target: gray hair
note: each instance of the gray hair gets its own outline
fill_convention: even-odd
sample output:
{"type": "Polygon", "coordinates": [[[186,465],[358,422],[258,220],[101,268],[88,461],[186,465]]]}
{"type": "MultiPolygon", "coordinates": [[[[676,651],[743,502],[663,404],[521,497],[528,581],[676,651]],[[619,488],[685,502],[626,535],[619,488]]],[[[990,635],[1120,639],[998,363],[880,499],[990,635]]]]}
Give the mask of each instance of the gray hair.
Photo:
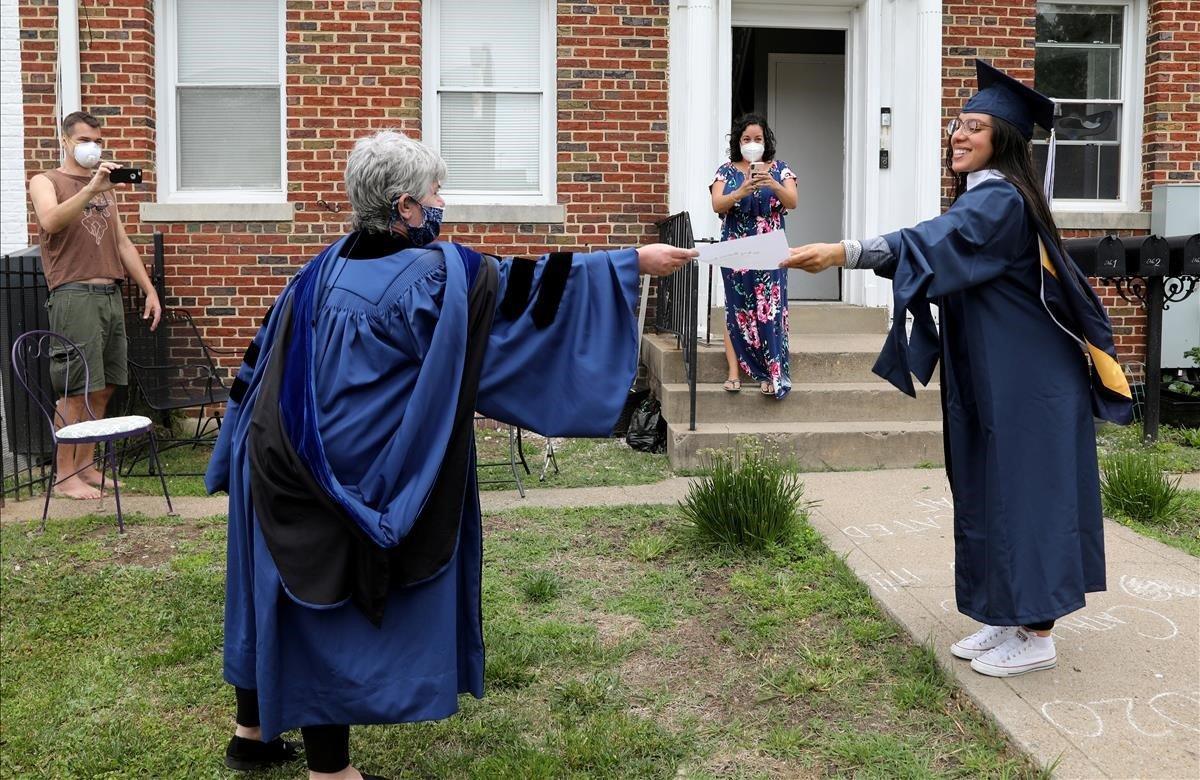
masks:
{"type": "Polygon", "coordinates": [[[352,224],[355,229],[383,233],[388,231],[392,216],[392,205],[405,193],[420,201],[429,192],[434,183],[444,180],[447,174],[446,164],[433,149],[399,132],[381,131],[358,140],[348,158],[345,171],[345,185],[348,198],[353,211],[352,224]]]}

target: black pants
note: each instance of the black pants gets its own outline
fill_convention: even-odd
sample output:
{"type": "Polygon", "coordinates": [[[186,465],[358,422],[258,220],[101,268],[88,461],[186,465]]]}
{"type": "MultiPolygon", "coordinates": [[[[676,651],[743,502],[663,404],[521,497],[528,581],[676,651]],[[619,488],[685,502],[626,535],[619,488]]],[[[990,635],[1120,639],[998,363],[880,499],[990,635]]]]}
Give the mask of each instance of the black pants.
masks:
{"type": "MultiPolygon", "coordinates": [[[[307,766],[310,771],[330,773],[341,771],[349,766],[349,725],[322,725],[320,726],[306,726],[301,729],[307,766]]],[[[260,721],[257,694],[257,690],[235,687],[237,707],[236,721],[238,725],[249,727],[259,727],[260,721]]]]}
{"type": "Polygon", "coordinates": [[[1055,620],[1051,620],[1042,622],[1025,624],[1025,627],[1034,631],[1048,631],[1052,630],[1055,624],[1055,620]]]}

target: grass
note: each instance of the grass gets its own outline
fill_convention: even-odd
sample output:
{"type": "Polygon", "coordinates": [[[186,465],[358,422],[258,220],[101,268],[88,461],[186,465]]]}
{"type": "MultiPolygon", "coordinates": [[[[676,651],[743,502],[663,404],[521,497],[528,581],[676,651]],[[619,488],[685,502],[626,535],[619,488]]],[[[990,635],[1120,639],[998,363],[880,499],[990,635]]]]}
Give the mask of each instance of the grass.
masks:
{"type": "MultiPolygon", "coordinates": [[[[651,484],[673,476],[666,454],[643,453],[633,450],[620,439],[553,439],[559,471],[556,475],[553,465],[548,469],[544,483],[538,479],[542,467],[547,440],[536,434],[523,432],[523,451],[532,474],[520,473],[525,488],[540,488],[597,487],[651,484]]],[[[516,488],[507,465],[509,447],[507,430],[476,428],[476,440],[479,463],[503,462],[503,466],[490,466],[479,470],[480,480],[498,480],[480,487],[484,490],[510,490],[516,488]]]]}
{"type": "Polygon", "coordinates": [[[1153,455],[1160,458],[1164,470],[1176,474],[1200,471],[1200,447],[1188,444],[1195,435],[1192,429],[1177,429],[1166,426],[1161,427],[1158,441],[1150,444],[1144,443],[1141,438],[1141,425],[1118,426],[1106,424],[1098,431],[1097,438],[1100,455],[1105,456],[1120,452],[1136,452],[1153,455]]]}
{"type": "MultiPolygon", "coordinates": [[[[1155,462],[1160,470],[1175,474],[1200,471],[1200,449],[1195,446],[1196,429],[1177,429],[1165,426],[1160,431],[1159,441],[1151,444],[1142,443],[1140,426],[1120,426],[1106,425],[1097,433],[1101,462],[1126,459],[1140,459],[1147,463],[1155,462]]],[[[1122,507],[1113,505],[1106,495],[1106,514],[1114,520],[1142,534],[1189,553],[1200,558],[1200,490],[1179,490],[1177,501],[1169,512],[1160,512],[1156,520],[1148,522],[1143,518],[1144,506],[1122,507]]]]}
{"type": "MultiPolygon", "coordinates": [[[[911,642],[885,617],[853,574],[806,523],[790,541],[751,557],[691,546],[676,508],[623,507],[585,510],[524,510],[486,518],[484,608],[487,645],[487,699],[464,698],[459,715],[437,723],[355,728],[351,736],[357,765],[394,777],[535,778],[747,778],[843,775],[861,777],[1035,777],[1037,773],[949,682],[927,648],[911,642]]],[[[0,528],[3,556],[0,580],[3,739],[0,743],[0,775],[7,777],[232,777],[219,763],[231,727],[232,693],[220,680],[225,521],[131,518],[129,533],[118,537],[108,517],[51,522],[44,536],[23,524],[0,528]]],[[[300,775],[296,766],[260,775],[268,780],[300,775]]]]}

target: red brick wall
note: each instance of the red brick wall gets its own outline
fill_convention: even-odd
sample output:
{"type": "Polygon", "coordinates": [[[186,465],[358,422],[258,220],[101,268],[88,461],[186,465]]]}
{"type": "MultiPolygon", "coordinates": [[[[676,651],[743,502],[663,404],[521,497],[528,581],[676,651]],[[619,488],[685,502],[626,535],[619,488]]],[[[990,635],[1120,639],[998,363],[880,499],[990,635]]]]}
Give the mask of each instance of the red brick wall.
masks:
{"type": "Polygon", "coordinates": [[[1196,0],[1150,0],[1147,33],[1147,50],[1144,153],[1143,160],[1143,209],[1150,209],[1152,187],[1157,184],[1176,182],[1195,182],[1200,179],[1200,3],[1196,0]]]}
{"type": "MultiPolygon", "coordinates": [[[[149,264],[151,235],[157,230],[164,232],[169,303],[193,310],[207,335],[219,346],[242,346],[252,335],[265,309],[295,269],[346,228],[348,208],[342,184],[342,165],[356,138],[374,129],[393,128],[421,137],[421,1],[343,2],[339,0],[290,0],[287,5],[287,180],[296,219],[279,223],[141,223],[137,203],[155,199],[155,135],[154,0],[94,0],[80,7],[82,106],[104,120],[106,145],[117,160],[145,168],[145,185],[122,196],[121,209],[127,230],[149,264]]],[[[599,249],[641,243],[654,235],[653,223],[667,214],[667,42],[669,6],[665,0],[632,0],[628,2],[558,3],[558,202],[566,206],[566,224],[446,225],[445,236],[494,253],[535,255],[558,247],[599,249]]],[[[20,0],[28,175],[59,163],[54,98],[57,1],[20,0]]],[[[30,212],[30,235],[37,234],[30,212]]]]}

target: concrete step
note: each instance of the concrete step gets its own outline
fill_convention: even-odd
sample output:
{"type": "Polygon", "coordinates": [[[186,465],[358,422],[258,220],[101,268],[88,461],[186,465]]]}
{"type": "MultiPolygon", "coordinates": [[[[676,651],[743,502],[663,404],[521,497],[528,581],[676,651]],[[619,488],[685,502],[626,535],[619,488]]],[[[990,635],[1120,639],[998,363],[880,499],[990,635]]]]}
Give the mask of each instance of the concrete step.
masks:
{"type": "Polygon", "coordinates": [[[940,467],[944,461],[941,424],[933,421],[900,422],[888,421],[861,422],[843,422],[698,424],[696,431],[689,431],[686,423],[669,425],[667,449],[673,469],[703,468],[708,465],[708,451],[733,448],[741,437],[751,437],[761,443],[768,452],[794,458],[800,471],[893,468],[940,467]]]}
{"type": "MultiPolygon", "coordinates": [[[[720,384],[697,384],[697,422],[737,424],[750,423],[808,423],[866,421],[940,421],[940,400],[938,386],[918,387],[917,397],[913,400],[881,380],[876,382],[795,383],[788,397],[780,401],[761,395],[755,385],[746,385],[740,393],[725,392],[720,384]]],[[[687,383],[665,383],[656,385],[664,417],[668,423],[688,423],[690,414],[687,383]]]]}
{"type": "MultiPolygon", "coordinates": [[[[879,379],[870,371],[884,342],[884,334],[799,334],[789,338],[790,348],[791,374],[794,379],[819,382],[869,382],[879,379]]],[[[664,383],[686,383],[682,350],[678,349],[674,336],[649,334],[643,337],[642,358],[653,381],[664,383]]],[[[699,344],[697,350],[698,383],[722,383],[728,374],[723,344],[715,338],[710,345],[699,344]]]]}
{"type": "MultiPolygon", "coordinates": [[[[792,302],[789,306],[789,330],[792,335],[824,333],[829,334],[886,334],[889,324],[887,307],[866,307],[840,303],[819,302],[803,303],[792,302]]],[[[711,307],[710,320],[714,340],[724,335],[725,307],[711,307]]]]}

